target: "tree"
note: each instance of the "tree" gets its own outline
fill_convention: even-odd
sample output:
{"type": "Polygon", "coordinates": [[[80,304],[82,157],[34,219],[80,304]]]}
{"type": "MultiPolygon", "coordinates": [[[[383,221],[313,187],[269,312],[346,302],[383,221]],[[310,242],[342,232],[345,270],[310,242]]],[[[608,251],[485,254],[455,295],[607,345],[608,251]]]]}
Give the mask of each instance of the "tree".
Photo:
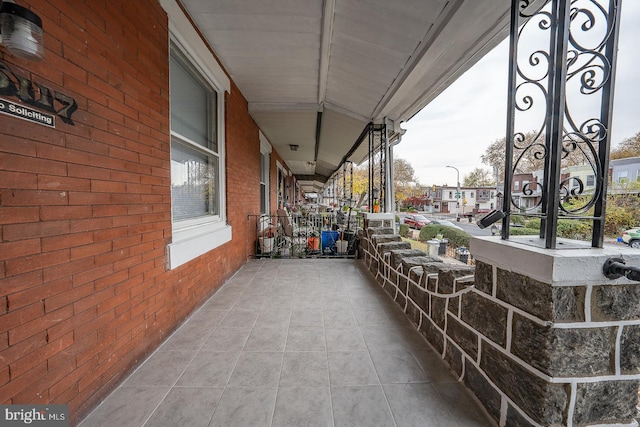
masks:
{"type": "Polygon", "coordinates": [[[610,159],[617,159],[631,157],[640,157],[640,131],[634,136],[626,139],[619,144],[617,148],[610,150],[610,159]]]}
{"type": "MultiPolygon", "coordinates": [[[[490,144],[483,155],[480,156],[483,163],[493,167],[498,166],[500,180],[504,178],[506,143],[506,138],[501,138],[490,144]]],[[[518,172],[522,173],[533,172],[533,171],[543,169],[544,165],[544,159],[535,158],[541,156],[534,156],[533,152],[528,156],[524,156],[518,165],[518,172]]],[[[531,145],[538,134],[535,130],[524,134],[523,142],[516,144],[521,147],[531,145]]],[[[538,140],[544,143],[544,135],[540,135],[538,140]]],[[[517,155],[520,153],[513,153],[517,155]]]]}
{"type": "MultiPolygon", "coordinates": [[[[409,162],[400,158],[395,158],[393,163],[394,173],[394,188],[396,196],[396,200],[402,200],[415,194],[420,187],[413,168],[409,162]]],[[[366,202],[366,197],[369,186],[369,167],[367,161],[360,166],[354,167],[353,174],[353,185],[354,193],[359,195],[359,202],[355,205],[360,205],[366,202]]],[[[380,164],[376,161],[373,167],[376,182],[379,182],[380,164]]]]}
{"type": "Polygon", "coordinates": [[[408,161],[400,158],[395,158],[393,166],[394,168],[394,185],[395,195],[397,200],[402,200],[413,195],[415,192],[415,188],[419,186],[416,178],[414,169],[408,161]]]}
{"type": "MultiPolygon", "coordinates": [[[[516,166],[516,173],[529,173],[543,169],[546,155],[545,146],[545,134],[534,130],[523,135],[520,139],[516,141],[514,152],[514,162],[522,155],[516,166]],[[524,147],[531,147],[527,151],[523,151],[524,147]]],[[[505,160],[506,148],[506,138],[501,138],[491,143],[482,156],[481,154],[481,161],[485,164],[498,167],[500,180],[504,179],[505,160]]],[[[575,149],[578,145],[572,146],[571,141],[563,141],[563,145],[568,150],[563,154],[562,161],[562,167],[584,164],[588,161],[580,149],[575,149]]]]}
{"type": "Polygon", "coordinates": [[[495,185],[495,181],[493,178],[493,174],[490,170],[483,168],[477,167],[471,172],[463,177],[463,186],[468,187],[482,187],[486,186],[495,185]]]}

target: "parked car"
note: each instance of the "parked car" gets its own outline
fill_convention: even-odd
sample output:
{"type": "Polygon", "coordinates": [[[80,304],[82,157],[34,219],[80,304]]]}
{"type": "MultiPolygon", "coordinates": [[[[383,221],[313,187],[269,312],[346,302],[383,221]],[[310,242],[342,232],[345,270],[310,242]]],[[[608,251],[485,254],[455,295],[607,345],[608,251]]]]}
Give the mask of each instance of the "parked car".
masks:
{"type": "Polygon", "coordinates": [[[640,248],[640,227],[635,227],[637,228],[632,228],[627,230],[622,233],[622,241],[627,244],[633,248],[640,248]]]}
{"type": "Polygon", "coordinates": [[[463,228],[455,224],[450,221],[446,220],[433,220],[435,221],[431,221],[431,224],[447,226],[450,227],[463,231],[463,228]]]}
{"type": "Polygon", "coordinates": [[[411,228],[415,228],[419,230],[425,225],[426,225],[432,222],[422,215],[416,214],[409,214],[404,217],[404,223],[408,225],[411,228]]]}

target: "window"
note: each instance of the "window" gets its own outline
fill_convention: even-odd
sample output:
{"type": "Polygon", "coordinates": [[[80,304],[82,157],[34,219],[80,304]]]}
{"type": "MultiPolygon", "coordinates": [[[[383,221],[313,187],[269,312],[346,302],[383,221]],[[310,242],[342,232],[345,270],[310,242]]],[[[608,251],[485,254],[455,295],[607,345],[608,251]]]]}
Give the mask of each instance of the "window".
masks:
{"type": "Polygon", "coordinates": [[[474,192],[471,192],[470,195],[471,198],[474,198],[474,192]]]}
{"type": "Polygon", "coordinates": [[[223,125],[224,92],[218,89],[213,82],[181,47],[172,42],[170,49],[169,80],[170,86],[171,134],[171,195],[173,230],[173,239],[169,246],[170,268],[174,268],[222,244],[231,239],[231,229],[226,225],[225,210],[225,199],[223,125]]]}
{"type": "Polygon", "coordinates": [[[520,189],[520,181],[514,181],[513,186],[514,190],[516,190],[516,191],[520,189]]]}
{"type": "Polygon", "coordinates": [[[449,199],[453,198],[453,192],[451,191],[449,191],[449,199]]]}
{"type": "Polygon", "coordinates": [[[462,192],[462,198],[465,198],[466,197],[465,193],[467,192],[463,191],[462,192]]]}
{"type": "Polygon", "coordinates": [[[586,186],[594,186],[595,184],[595,176],[593,175],[587,175],[586,180],[586,186]]]}
{"type": "Polygon", "coordinates": [[[617,172],[617,181],[620,182],[626,182],[628,179],[628,170],[622,170],[617,172]]]}
{"type": "Polygon", "coordinates": [[[261,214],[269,214],[270,212],[270,154],[272,150],[270,145],[262,133],[260,131],[260,151],[261,155],[260,160],[260,210],[261,214]]]}

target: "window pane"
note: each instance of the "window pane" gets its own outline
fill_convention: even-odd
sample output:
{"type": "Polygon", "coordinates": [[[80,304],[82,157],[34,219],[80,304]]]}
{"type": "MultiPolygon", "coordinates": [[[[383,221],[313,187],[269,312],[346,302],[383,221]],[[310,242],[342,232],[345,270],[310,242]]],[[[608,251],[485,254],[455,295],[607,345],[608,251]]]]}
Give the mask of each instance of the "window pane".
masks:
{"type": "Polygon", "coordinates": [[[196,75],[189,66],[184,63],[175,51],[172,51],[170,67],[171,113],[171,127],[173,131],[192,141],[216,152],[218,148],[216,138],[216,93],[212,90],[200,79],[196,75]]]}
{"type": "Polygon", "coordinates": [[[174,140],[171,146],[171,187],[173,220],[177,221],[205,216],[214,214],[218,214],[218,208],[215,177],[217,172],[217,159],[206,155],[188,147],[174,140]]]}

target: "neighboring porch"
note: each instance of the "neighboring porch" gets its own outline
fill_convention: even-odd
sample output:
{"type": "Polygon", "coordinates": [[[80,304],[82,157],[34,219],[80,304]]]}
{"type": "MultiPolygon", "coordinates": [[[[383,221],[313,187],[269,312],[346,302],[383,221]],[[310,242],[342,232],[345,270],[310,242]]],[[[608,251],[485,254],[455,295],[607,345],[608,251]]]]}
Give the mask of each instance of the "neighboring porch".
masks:
{"type": "Polygon", "coordinates": [[[406,316],[374,280],[361,261],[333,259],[286,259],[282,260],[250,260],[80,424],[84,426],[274,426],[487,426],[494,425],[474,398],[451,373],[441,358],[411,324],[406,316]]]}

